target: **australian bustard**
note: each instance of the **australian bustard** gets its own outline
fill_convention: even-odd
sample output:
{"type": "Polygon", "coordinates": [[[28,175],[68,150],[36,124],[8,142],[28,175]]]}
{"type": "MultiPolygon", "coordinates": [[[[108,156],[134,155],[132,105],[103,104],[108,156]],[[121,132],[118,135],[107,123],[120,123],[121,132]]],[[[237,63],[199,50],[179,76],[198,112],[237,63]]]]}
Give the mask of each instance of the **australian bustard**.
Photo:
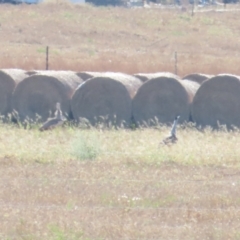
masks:
{"type": "Polygon", "coordinates": [[[178,139],[177,140],[176,133],[176,129],[178,121],[178,120],[180,117],[181,116],[177,116],[174,120],[170,134],[170,136],[166,138],[162,141],[162,144],[168,145],[176,143],[178,139]]]}
{"type": "Polygon", "coordinates": [[[65,119],[62,114],[60,103],[56,103],[56,107],[55,116],[52,118],[50,118],[44,123],[43,124],[40,128],[39,130],[42,131],[52,129],[63,124],[65,120],[65,119]]]}

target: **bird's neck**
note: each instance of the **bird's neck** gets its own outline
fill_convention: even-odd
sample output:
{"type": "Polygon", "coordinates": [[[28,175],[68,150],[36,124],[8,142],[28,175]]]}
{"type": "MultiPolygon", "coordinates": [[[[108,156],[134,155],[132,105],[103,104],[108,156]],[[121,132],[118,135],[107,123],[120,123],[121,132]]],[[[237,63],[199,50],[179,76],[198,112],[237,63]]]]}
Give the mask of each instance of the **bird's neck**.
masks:
{"type": "Polygon", "coordinates": [[[174,136],[176,135],[176,128],[178,121],[178,119],[174,120],[174,122],[172,128],[171,135],[174,136]]]}
{"type": "Polygon", "coordinates": [[[58,109],[55,113],[55,116],[57,119],[61,119],[62,117],[62,111],[58,109]]]}

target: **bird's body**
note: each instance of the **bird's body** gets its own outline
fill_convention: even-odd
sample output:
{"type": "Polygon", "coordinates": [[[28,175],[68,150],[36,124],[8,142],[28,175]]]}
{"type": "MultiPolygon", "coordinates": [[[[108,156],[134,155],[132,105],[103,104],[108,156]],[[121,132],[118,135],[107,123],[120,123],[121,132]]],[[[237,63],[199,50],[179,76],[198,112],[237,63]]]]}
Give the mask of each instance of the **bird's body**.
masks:
{"type": "Polygon", "coordinates": [[[54,118],[50,118],[44,123],[43,124],[40,128],[39,130],[41,131],[48,130],[52,129],[63,124],[64,122],[64,120],[54,118]]]}
{"type": "Polygon", "coordinates": [[[167,145],[176,143],[178,139],[177,138],[174,134],[173,136],[170,136],[166,138],[161,142],[166,145],[167,145]]]}
{"type": "Polygon", "coordinates": [[[178,140],[176,136],[176,129],[178,121],[178,120],[180,117],[181,116],[177,116],[174,120],[170,134],[170,136],[169,136],[164,139],[163,138],[162,144],[166,145],[170,145],[176,143],[178,140]]]}
{"type": "Polygon", "coordinates": [[[57,109],[55,113],[55,117],[54,118],[50,118],[44,123],[43,124],[40,128],[39,130],[41,131],[48,130],[52,129],[63,124],[65,120],[65,119],[62,114],[61,108],[60,107],[60,103],[57,103],[56,105],[56,109],[57,109]]]}
{"type": "Polygon", "coordinates": [[[55,116],[56,119],[62,119],[63,117],[61,109],[60,103],[56,103],[56,107],[55,116]]]}

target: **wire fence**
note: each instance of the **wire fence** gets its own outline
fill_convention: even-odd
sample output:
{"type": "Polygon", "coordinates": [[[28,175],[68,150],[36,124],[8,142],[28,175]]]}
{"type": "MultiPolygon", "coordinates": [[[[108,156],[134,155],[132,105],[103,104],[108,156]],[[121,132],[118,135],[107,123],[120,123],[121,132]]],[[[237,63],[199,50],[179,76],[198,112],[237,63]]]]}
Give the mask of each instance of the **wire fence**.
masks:
{"type": "MultiPolygon", "coordinates": [[[[116,72],[122,60],[122,63],[125,67],[132,62],[132,65],[137,65],[139,61],[132,61],[136,58],[145,58],[144,53],[142,54],[137,51],[135,57],[129,57],[129,62],[125,61],[127,58],[121,53],[118,60],[111,52],[102,52],[103,56],[99,55],[99,59],[96,57],[91,58],[91,57],[88,52],[82,49],[77,50],[73,47],[68,47],[54,46],[56,47],[47,46],[42,48],[41,52],[34,54],[23,53],[21,56],[17,54],[12,55],[8,53],[2,53],[0,57],[1,62],[0,64],[0,68],[6,68],[9,66],[16,68],[27,68],[39,70],[77,70],[83,71],[87,64],[85,60],[88,59],[88,64],[90,58],[93,63],[91,67],[97,67],[96,60],[98,62],[102,71],[112,69],[116,72]],[[67,51],[66,55],[55,53],[64,48],[65,53],[67,51]],[[71,52],[80,52],[77,55],[71,56],[71,52]],[[89,59],[86,55],[90,56],[89,59]]],[[[237,51],[235,54],[228,55],[224,52],[222,53],[214,52],[210,53],[195,50],[193,51],[178,51],[168,52],[162,52],[159,57],[154,56],[156,61],[153,65],[160,65],[154,67],[156,68],[163,69],[167,67],[167,71],[170,71],[178,75],[185,73],[189,74],[188,69],[192,69],[196,72],[203,72],[207,73],[217,67],[216,71],[221,71],[226,64],[226,71],[235,74],[239,74],[238,69],[233,67],[240,64],[240,55],[237,51]]],[[[152,47],[147,45],[146,50],[143,46],[143,52],[152,47]]],[[[150,56],[151,59],[151,53],[147,52],[150,56]]],[[[98,69],[94,69],[92,70],[98,71],[98,69]]],[[[17,48],[17,45],[13,48],[17,48]]],[[[90,71],[87,68],[86,71],[90,71]]],[[[28,45],[24,46],[27,48],[28,45]]],[[[153,54],[155,54],[153,50],[153,54]]]]}

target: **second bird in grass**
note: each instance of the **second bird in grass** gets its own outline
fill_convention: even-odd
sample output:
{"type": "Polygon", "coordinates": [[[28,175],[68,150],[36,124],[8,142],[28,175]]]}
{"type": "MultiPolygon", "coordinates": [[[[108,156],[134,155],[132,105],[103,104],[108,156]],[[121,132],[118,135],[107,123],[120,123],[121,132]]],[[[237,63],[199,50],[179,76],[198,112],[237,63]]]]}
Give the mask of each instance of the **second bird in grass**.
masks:
{"type": "Polygon", "coordinates": [[[65,119],[62,114],[60,103],[56,103],[56,108],[55,117],[51,118],[50,118],[44,123],[43,124],[40,128],[39,130],[41,131],[48,130],[52,129],[63,124],[65,120],[65,119]]]}
{"type": "Polygon", "coordinates": [[[177,140],[176,133],[176,128],[178,121],[180,117],[181,116],[177,116],[174,120],[170,134],[170,136],[166,138],[162,141],[162,144],[168,145],[176,143],[178,139],[177,140]]]}

